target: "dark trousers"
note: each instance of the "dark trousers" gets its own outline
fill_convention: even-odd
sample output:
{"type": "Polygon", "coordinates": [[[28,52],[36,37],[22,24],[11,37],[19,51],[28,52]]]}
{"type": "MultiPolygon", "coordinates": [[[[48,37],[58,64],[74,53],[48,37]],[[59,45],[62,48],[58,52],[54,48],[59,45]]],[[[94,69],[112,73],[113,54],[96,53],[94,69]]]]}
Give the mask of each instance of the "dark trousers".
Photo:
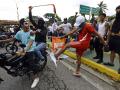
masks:
{"type": "Polygon", "coordinates": [[[96,51],[96,56],[97,56],[99,60],[103,61],[103,44],[101,43],[99,38],[97,37],[96,36],[94,43],[95,53],[96,51]]]}

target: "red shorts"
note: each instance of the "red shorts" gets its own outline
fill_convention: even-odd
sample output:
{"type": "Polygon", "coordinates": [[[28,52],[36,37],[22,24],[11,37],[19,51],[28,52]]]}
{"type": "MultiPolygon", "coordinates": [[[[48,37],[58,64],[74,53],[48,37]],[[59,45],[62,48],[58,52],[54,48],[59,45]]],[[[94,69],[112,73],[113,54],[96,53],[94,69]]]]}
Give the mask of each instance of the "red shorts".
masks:
{"type": "Polygon", "coordinates": [[[76,54],[80,56],[82,56],[84,51],[87,50],[88,46],[89,48],[89,43],[86,41],[81,41],[83,42],[77,41],[72,41],[71,43],[70,41],[70,45],[72,48],[76,48],[76,54]]]}

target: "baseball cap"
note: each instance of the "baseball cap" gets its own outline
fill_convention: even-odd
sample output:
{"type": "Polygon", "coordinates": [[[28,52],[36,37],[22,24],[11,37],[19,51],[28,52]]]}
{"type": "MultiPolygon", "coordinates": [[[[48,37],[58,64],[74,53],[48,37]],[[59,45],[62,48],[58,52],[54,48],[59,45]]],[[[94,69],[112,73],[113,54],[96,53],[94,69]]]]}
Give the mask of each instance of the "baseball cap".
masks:
{"type": "Polygon", "coordinates": [[[76,19],[76,21],[74,25],[76,27],[78,27],[81,23],[85,22],[85,18],[82,16],[78,16],[76,19]]]}

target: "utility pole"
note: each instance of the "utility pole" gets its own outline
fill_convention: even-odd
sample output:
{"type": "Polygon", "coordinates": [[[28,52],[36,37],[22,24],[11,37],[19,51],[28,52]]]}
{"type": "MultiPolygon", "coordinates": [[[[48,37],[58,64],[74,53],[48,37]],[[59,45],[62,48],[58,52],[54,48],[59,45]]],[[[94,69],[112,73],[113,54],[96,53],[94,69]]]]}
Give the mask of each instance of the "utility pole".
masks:
{"type": "Polygon", "coordinates": [[[18,6],[16,2],[14,3],[16,3],[17,15],[17,19],[19,22],[19,17],[18,6]]]}
{"type": "Polygon", "coordinates": [[[16,6],[16,7],[17,12],[16,10],[17,17],[18,22],[19,20],[19,15],[17,2],[16,0],[13,0],[16,6]]]}

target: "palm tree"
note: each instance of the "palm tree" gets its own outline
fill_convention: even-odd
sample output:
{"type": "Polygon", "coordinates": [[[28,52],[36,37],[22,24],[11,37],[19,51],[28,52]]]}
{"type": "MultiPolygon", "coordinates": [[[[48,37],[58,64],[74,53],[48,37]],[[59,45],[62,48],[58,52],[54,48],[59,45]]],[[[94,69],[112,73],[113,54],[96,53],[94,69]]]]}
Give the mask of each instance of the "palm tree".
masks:
{"type": "Polygon", "coordinates": [[[98,4],[99,8],[99,16],[101,13],[105,13],[105,10],[109,10],[107,9],[107,5],[102,2],[104,1],[102,1],[98,4]]]}

